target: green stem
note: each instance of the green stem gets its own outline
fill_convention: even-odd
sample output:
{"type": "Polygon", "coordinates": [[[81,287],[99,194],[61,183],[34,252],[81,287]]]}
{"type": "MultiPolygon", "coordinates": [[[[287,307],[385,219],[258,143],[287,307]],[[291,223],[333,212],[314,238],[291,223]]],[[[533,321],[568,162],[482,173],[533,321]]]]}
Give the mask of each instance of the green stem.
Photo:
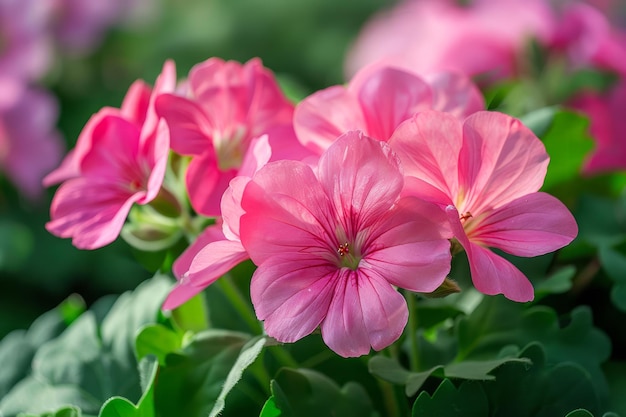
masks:
{"type": "Polygon", "coordinates": [[[262,327],[248,301],[243,296],[232,280],[231,276],[227,274],[216,281],[219,286],[240,316],[246,323],[254,335],[255,334],[262,334],[262,327]]]}
{"type": "Polygon", "coordinates": [[[410,343],[410,353],[409,358],[411,371],[415,372],[419,372],[419,361],[418,329],[418,325],[417,316],[415,310],[415,294],[409,291],[404,291],[407,302],[409,312],[408,325],[408,335],[410,343]]]}

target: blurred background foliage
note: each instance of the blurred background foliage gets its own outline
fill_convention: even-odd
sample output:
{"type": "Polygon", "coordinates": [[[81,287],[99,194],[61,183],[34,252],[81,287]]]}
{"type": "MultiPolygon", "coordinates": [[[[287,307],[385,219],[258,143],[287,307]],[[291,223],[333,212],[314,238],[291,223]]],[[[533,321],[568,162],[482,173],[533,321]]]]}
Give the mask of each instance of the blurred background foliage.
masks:
{"type": "MultiPolygon", "coordinates": [[[[58,100],[60,112],[57,126],[65,140],[67,149],[72,149],[83,126],[90,116],[104,106],[119,106],[126,91],[133,81],[140,78],[152,84],[166,59],[174,59],[179,78],[184,77],[192,66],[212,56],[244,62],[258,56],[274,72],[292,97],[301,97],[320,88],[344,82],[343,63],[345,53],[361,26],[376,10],[393,5],[392,0],[351,0],[340,2],[332,0],[175,0],[146,0],[144,5],[150,8],[142,19],[109,28],[100,43],[87,55],[76,55],[59,50],[54,58],[53,67],[39,84],[52,91],[58,100]]],[[[59,304],[71,293],[79,293],[89,304],[104,294],[119,293],[133,288],[154,273],[141,267],[126,243],[120,240],[109,246],[95,251],[82,251],[73,247],[70,241],[51,236],[44,228],[54,188],[48,190],[44,197],[35,202],[22,198],[4,177],[0,182],[0,331],[0,338],[16,328],[26,328],[35,318],[59,304]]]]}

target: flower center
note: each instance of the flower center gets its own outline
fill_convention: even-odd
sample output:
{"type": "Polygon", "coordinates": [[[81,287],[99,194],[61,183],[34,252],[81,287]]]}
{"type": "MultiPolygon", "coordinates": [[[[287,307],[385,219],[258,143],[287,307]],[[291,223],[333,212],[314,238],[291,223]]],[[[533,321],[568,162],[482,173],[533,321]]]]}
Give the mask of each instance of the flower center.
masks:
{"type": "Polygon", "coordinates": [[[222,137],[216,133],[213,138],[215,148],[219,167],[221,171],[226,171],[230,169],[236,169],[240,168],[243,161],[243,158],[248,144],[246,140],[247,129],[243,126],[240,126],[233,130],[232,134],[228,137],[222,137]]]}
{"type": "Polygon", "coordinates": [[[340,258],[340,266],[349,268],[355,270],[358,268],[361,257],[350,251],[350,244],[347,242],[339,245],[337,252],[340,258]]]}

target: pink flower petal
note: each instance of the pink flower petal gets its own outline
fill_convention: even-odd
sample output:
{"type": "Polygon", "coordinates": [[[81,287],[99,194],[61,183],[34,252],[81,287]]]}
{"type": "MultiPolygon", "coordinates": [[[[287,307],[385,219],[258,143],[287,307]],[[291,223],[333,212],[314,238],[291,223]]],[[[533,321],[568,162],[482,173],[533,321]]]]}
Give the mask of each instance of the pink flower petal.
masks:
{"type": "Polygon", "coordinates": [[[464,142],[459,161],[459,201],[456,206],[461,214],[470,209],[474,214],[489,209],[496,208],[526,194],[538,191],[542,184],[546,174],[549,159],[544,146],[534,134],[518,120],[505,114],[494,112],[478,112],[467,118],[463,127],[464,142]]]}
{"type": "Polygon", "coordinates": [[[198,104],[193,102],[188,99],[170,94],[162,94],[156,99],[155,104],[157,114],[165,119],[170,129],[171,143],[172,149],[176,152],[185,155],[199,155],[213,148],[212,137],[213,131],[213,127],[198,104]]]}
{"type": "Polygon", "coordinates": [[[386,219],[376,224],[371,231],[365,246],[374,248],[366,253],[360,265],[363,269],[379,271],[384,271],[384,278],[394,285],[418,292],[431,292],[441,285],[449,271],[451,258],[449,240],[452,235],[445,212],[437,206],[411,197],[400,199],[386,219]]]}
{"type": "Polygon", "coordinates": [[[318,172],[319,180],[327,195],[331,198],[347,234],[351,236],[354,228],[366,227],[376,220],[389,209],[400,192],[403,186],[403,178],[399,166],[399,161],[388,146],[383,142],[376,141],[363,135],[360,131],[351,131],[341,136],[320,158],[318,172]]]}
{"type": "Polygon", "coordinates": [[[321,325],[322,336],[326,344],[334,351],[344,357],[355,357],[368,354],[372,346],[376,350],[380,350],[390,345],[400,337],[408,319],[408,310],[404,298],[384,279],[372,271],[364,270],[355,271],[345,268],[340,270],[334,294],[326,316],[321,325]]]}
{"type": "Polygon", "coordinates": [[[485,109],[484,99],[482,94],[478,88],[469,77],[459,73],[443,72],[439,72],[425,76],[426,80],[433,90],[433,100],[432,109],[450,113],[462,120],[463,119],[474,113],[485,109]]]}
{"type": "Polygon", "coordinates": [[[390,138],[394,130],[400,123],[409,118],[417,112],[431,108],[433,96],[430,86],[421,78],[414,74],[398,69],[390,67],[382,67],[372,73],[366,73],[367,78],[357,76],[350,84],[349,91],[353,94],[358,96],[367,124],[367,133],[370,137],[384,141],[390,138]]]}
{"type": "Polygon", "coordinates": [[[319,326],[327,312],[338,281],[340,277],[336,267],[313,257],[302,256],[296,263],[292,256],[283,256],[279,255],[260,265],[254,274],[251,283],[250,293],[257,317],[265,322],[264,326],[267,334],[282,342],[293,342],[311,333],[319,326]]]}
{"type": "Polygon", "coordinates": [[[51,233],[63,238],[72,237],[72,244],[81,249],[95,249],[107,245],[117,238],[133,203],[141,199],[146,193],[142,191],[134,193],[124,187],[104,179],[82,177],[69,180],[60,186],[56,193],[51,205],[51,221],[46,224],[46,229],[51,233]]]}
{"type": "Polygon", "coordinates": [[[298,138],[303,145],[320,154],[338,137],[347,131],[366,128],[366,122],[358,101],[356,97],[341,86],[335,86],[317,92],[301,101],[295,109],[293,123],[298,138]]]}
{"type": "MultiPolygon", "coordinates": [[[[449,197],[444,200],[442,195],[438,196],[443,200],[438,202],[446,205],[450,200],[454,200],[459,188],[458,179],[458,164],[462,146],[462,125],[453,115],[440,112],[427,111],[418,114],[403,123],[398,127],[389,141],[389,145],[397,152],[407,176],[414,177],[442,191],[449,197]]],[[[413,183],[416,194],[419,198],[418,190],[417,183],[413,183]]],[[[428,191],[429,196],[437,196],[432,191],[428,191]]]]}
{"type": "Polygon", "coordinates": [[[330,204],[311,168],[303,163],[294,161],[278,161],[269,164],[259,171],[246,187],[242,200],[242,207],[245,212],[240,221],[240,234],[243,245],[256,265],[260,265],[271,257],[287,253],[327,253],[329,249],[335,246],[334,230],[325,231],[322,225],[334,217],[329,209],[330,204]]]}
{"type": "MultiPolygon", "coordinates": [[[[478,225],[467,235],[471,241],[490,247],[495,247],[517,256],[537,256],[557,250],[569,244],[576,236],[578,231],[575,219],[566,207],[559,200],[552,196],[544,193],[532,193],[512,201],[506,205],[489,213],[485,218],[481,218],[478,225]]],[[[469,219],[467,224],[473,220],[469,219]]]]}
{"type": "Polygon", "coordinates": [[[188,167],[186,177],[186,184],[192,206],[198,212],[206,216],[216,216],[220,215],[220,206],[223,193],[228,187],[230,180],[236,176],[237,171],[233,169],[226,171],[219,170],[215,154],[210,150],[201,155],[192,159],[188,167]]]}
{"type": "Polygon", "coordinates": [[[502,294],[508,299],[519,302],[526,302],[534,299],[534,290],[529,280],[514,266],[509,262],[488,249],[476,244],[471,243],[464,231],[459,218],[459,212],[452,206],[447,206],[446,211],[455,236],[464,248],[467,254],[473,283],[477,290],[488,295],[502,294]]]}

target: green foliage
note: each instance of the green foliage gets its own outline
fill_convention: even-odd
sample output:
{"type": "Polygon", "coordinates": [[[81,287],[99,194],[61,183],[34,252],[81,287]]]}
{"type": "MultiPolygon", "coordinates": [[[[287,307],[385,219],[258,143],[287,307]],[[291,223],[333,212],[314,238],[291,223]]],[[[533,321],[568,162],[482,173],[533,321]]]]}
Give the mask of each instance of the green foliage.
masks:
{"type": "Polygon", "coordinates": [[[158,367],[158,361],[153,357],[146,357],[140,362],[139,367],[144,388],[144,392],[136,406],[125,398],[116,396],[109,399],[103,404],[98,417],[154,417],[157,415],[154,407],[154,386],[157,375],[158,367]]]}
{"type": "MultiPolygon", "coordinates": [[[[139,378],[133,349],[136,330],[145,323],[154,322],[165,294],[171,284],[168,278],[158,276],[141,285],[132,293],[123,294],[112,304],[110,298],[103,298],[88,311],[81,314],[63,331],[53,331],[64,321],[57,310],[51,312],[37,321],[25,336],[38,343],[32,347],[32,357],[24,356],[27,350],[20,341],[22,349],[11,349],[13,362],[31,368],[30,372],[11,372],[12,378],[21,377],[0,402],[0,410],[4,416],[12,416],[21,412],[42,413],[70,405],[78,407],[85,413],[96,414],[103,403],[113,396],[120,395],[136,400],[140,397],[139,378]],[[37,329],[45,328],[48,334],[37,329]]],[[[13,344],[16,340],[8,340],[13,344]]]]}
{"type": "Polygon", "coordinates": [[[260,417],[271,417],[275,416],[288,417],[330,417],[334,416],[355,417],[374,417],[379,415],[373,410],[371,402],[365,390],[355,382],[350,382],[340,388],[335,382],[324,375],[315,371],[306,369],[293,369],[283,368],[272,382],[271,387],[272,397],[266,402],[260,417]]]}

